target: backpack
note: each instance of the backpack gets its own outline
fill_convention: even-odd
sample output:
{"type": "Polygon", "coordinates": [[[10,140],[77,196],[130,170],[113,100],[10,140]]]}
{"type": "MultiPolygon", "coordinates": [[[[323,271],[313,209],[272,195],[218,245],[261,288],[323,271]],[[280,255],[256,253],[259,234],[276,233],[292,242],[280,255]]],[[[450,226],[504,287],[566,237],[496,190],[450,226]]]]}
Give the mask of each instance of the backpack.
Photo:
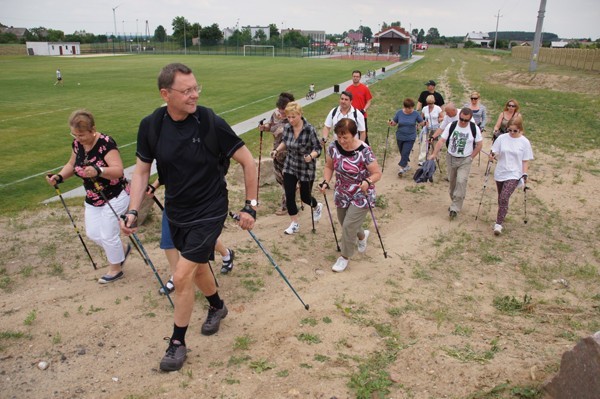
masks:
{"type": "MultiPolygon", "coordinates": [[[[214,157],[218,159],[219,171],[223,179],[228,171],[230,163],[230,159],[220,151],[217,134],[215,128],[215,114],[213,110],[207,107],[197,106],[196,111],[193,115],[197,122],[203,138],[207,149],[214,157]],[[205,125],[200,125],[200,120],[204,121],[205,125]]],[[[156,153],[156,148],[158,144],[163,121],[166,116],[166,106],[162,106],[157,109],[150,115],[149,131],[149,140],[151,152],[154,158],[156,153]]],[[[161,174],[159,165],[157,164],[158,181],[160,181],[161,174]]]]}
{"type": "MultiPolygon", "coordinates": [[[[339,106],[336,106],[333,110],[332,115],[332,119],[334,118],[338,110],[339,106]]],[[[357,115],[357,111],[355,107],[353,113],[354,117],[354,121],[358,123],[357,115]]]]}
{"type": "MultiPolygon", "coordinates": [[[[476,130],[476,125],[473,121],[469,121],[469,123],[471,131],[473,138],[473,147],[474,149],[476,145],[475,140],[477,131],[476,130]]],[[[459,121],[455,121],[450,124],[449,132],[452,133],[456,127],[459,121]]],[[[450,135],[446,141],[446,147],[448,148],[450,140],[450,135]]]]}

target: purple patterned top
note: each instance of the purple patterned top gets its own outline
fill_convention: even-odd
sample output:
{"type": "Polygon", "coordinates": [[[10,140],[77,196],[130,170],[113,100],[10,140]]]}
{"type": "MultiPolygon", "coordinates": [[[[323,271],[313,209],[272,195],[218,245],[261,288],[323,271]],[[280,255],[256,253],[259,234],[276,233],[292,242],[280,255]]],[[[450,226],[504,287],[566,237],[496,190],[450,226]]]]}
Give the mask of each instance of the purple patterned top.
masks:
{"type": "MultiPolygon", "coordinates": [[[[333,167],[336,177],[334,196],[334,201],[337,208],[348,208],[351,204],[359,208],[364,208],[368,206],[366,197],[360,188],[361,182],[370,176],[367,166],[376,160],[376,159],[370,147],[363,143],[354,151],[346,151],[341,147],[337,141],[333,141],[327,149],[327,153],[333,162],[333,167]]],[[[370,205],[374,207],[375,199],[375,190],[373,186],[366,190],[370,205]]]]}
{"type": "Polygon", "coordinates": [[[97,181],[104,195],[110,200],[119,196],[124,188],[128,189],[127,183],[124,177],[110,180],[100,177],[93,179],[83,177],[83,171],[86,166],[95,165],[99,167],[107,167],[108,165],[104,159],[105,155],[112,150],[118,150],[116,142],[109,136],[98,133],[100,136],[92,149],[87,154],[83,147],[77,140],[73,140],[72,147],[76,157],[74,170],[75,175],[83,179],[84,187],[86,191],[86,197],[85,202],[96,207],[102,206],[106,203],[96,188],[93,180],[97,181]]]}

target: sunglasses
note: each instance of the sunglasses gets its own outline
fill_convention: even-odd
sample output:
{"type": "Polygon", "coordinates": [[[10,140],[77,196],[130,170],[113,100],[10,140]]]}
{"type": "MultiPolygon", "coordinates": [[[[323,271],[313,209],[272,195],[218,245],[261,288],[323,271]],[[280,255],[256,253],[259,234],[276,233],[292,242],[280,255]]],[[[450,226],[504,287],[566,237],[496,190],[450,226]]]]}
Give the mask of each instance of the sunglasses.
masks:
{"type": "Polygon", "coordinates": [[[512,133],[517,133],[520,131],[517,129],[507,129],[507,132],[512,133]]]}
{"type": "Polygon", "coordinates": [[[508,104],[507,107],[515,108],[517,106],[514,104],[508,104]]]}
{"type": "Polygon", "coordinates": [[[460,121],[466,123],[470,121],[470,119],[467,119],[459,118],[460,121]]]}
{"type": "Polygon", "coordinates": [[[480,98],[478,97],[472,97],[469,99],[473,100],[477,100],[480,98]]]}

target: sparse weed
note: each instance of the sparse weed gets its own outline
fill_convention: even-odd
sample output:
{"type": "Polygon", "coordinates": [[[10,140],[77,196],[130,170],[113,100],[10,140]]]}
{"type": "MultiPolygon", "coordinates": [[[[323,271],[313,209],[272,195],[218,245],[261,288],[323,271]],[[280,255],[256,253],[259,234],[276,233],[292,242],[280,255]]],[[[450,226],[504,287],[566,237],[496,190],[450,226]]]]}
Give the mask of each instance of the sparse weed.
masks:
{"type": "Polygon", "coordinates": [[[316,344],[321,343],[321,340],[318,336],[318,335],[306,333],[301,333],[296,336],[299,341],[308,343],[309,344],[316,344]]]}
{"type": "Polygon", "coordinates": [[[261,373],[265,371],[270,370],[276,367],[275,363],[271,363],[264,359],[259,359],[259,360],[251,362],[250,361],[249,367],[254,370],[258,373],[261,373]]]}
{"type": "Polygon", "coordinates": [[[250,346],[250,344],[254,342],[253,341],[250,336],[246,335],[243,336],[235,338],[235,342],[233,346],[234,351],[235,350],[248,350],[250,346]]]}
{"type": "Polygon", "coordinates": [[[37,312],[35,309],[30,311],[24,321],[24,324],[29,326],[33,324],[37,317],[37,312]]]}

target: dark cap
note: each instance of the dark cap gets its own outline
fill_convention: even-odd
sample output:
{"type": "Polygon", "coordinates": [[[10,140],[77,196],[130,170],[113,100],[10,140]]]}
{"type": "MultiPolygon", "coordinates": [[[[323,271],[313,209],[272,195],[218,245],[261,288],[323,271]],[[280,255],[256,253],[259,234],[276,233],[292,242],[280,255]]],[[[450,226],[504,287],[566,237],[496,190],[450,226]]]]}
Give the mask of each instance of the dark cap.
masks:
{"type": "Polygon", "coordinates": [[[436,86],[436,82],[432,80],[429,80],[429,81],[424,84],[428,86],[431,85],[436,86]]]}

